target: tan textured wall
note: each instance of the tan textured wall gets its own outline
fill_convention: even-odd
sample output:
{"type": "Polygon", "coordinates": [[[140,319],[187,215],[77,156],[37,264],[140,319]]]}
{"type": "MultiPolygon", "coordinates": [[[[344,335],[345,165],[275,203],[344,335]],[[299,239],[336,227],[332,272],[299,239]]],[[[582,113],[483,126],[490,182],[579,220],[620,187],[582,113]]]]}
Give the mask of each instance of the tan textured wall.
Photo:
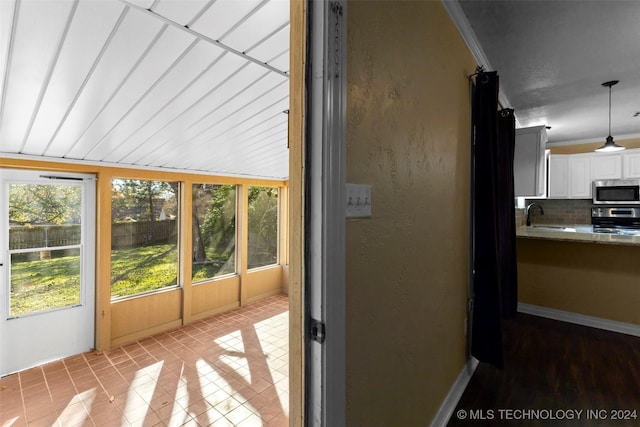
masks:
{"type": "Polygon", "coordinates": [[[640,325],[640,288],[638,280],[640,276],[640,246],[631,246],[555,241],[517,238],[519,301],[525,303],[628,323],[640,325]]]}
{"type": "Polygon", "coordinates": [[[468,272],[469,230],[469,147],[470,133],[468,75],[474,71],[476,64],[440,2],[430,1],[350,1],[348,7],[347,182],[372,184],[372,219],[348,220],[346,241],[346,414],[348,426],[425,426],[430,422],[465,363],[465,343],[464,330],[468,272]]]}

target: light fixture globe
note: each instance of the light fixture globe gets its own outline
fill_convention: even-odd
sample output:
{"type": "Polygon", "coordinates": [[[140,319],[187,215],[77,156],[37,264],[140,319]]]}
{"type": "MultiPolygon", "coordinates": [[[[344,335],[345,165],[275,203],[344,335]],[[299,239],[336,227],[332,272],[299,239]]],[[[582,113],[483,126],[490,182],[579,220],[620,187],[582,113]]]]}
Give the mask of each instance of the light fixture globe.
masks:
{"type": "Polygon", "coordinates": [[[600,147],[595,150],[595,151],[600,152],[609,152],[625,150],[625,147],[618,144],[614,142],[613,137],[609,135],[606,139],[606,142],[600,147]]]}
{"type": "Polygon", "coordinates": [[[624,147],[615,143],[611,134],[611,87],[619,83],[618,79],[606,82],[601,85],[609,88],[609,135],[607,136],[605,144],[595,150],[595,151],[600,152],[610,152],[624,150],[624,147]]]}

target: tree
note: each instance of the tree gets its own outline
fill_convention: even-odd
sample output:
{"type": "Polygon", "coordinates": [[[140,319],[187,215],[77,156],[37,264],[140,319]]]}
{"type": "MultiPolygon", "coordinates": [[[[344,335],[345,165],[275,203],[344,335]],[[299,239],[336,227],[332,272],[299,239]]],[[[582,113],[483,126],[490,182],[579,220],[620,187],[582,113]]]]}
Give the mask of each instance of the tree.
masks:
{"type": "Polygon", "coordinates": [[[11,223],[15,223],[35,225],[48,224],[79,224],[81,220],[81,200],[82,190],[80,186],[74,185],[44,184],[11,184],[9,188],[9,219],[11,223]]]}
{"type": "Polygon", "coordinates": [[[248,231],[249,237],[249,268],[256,267],[273,263],[276,259],[278,241],[277,237],[278,229],[278,189],[270,187],[249,187],[249,194],[248,231]]]}
{"type": "Polygon", "coordinates": [[[193,189],[192,216],[193,224],[192,230],[193,250],[192,256],[194,262],[202,262],[214,255],[227,253],[229,246],[235,242],[235,213],[236,193],[234,185],[194,184],[193,189]],[[207,248],[211,252],[208,257],[207,248]]]}
{"type": "Polygon", "coordinates": [[[122,221],[126,219],[137,221],[157,221],[163,208],[171,214],[177,215],[177,206],[178,182],[153,181],[148,180],[114,179],[112,183],[112,218],[114,222],[122,221]]]}

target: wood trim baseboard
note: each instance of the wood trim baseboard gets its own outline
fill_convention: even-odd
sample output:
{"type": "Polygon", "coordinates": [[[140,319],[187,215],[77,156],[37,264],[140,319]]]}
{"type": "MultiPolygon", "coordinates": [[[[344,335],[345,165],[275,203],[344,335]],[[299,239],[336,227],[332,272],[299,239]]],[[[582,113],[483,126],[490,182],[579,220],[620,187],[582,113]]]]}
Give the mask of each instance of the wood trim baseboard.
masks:
{"type": "Polygon", "coordinates": [[[518,303],[518,312],[561,321],[599,329],[640,337],[640,325],[633,324],[622,322],[560,310],[523,303],[518,303]]]}
{"type": "Polygon", "coordinates": [[[261,293],[261,294],[257,295],[247,298],[247,304],[252,303],[268,297],[270,296],[282,294],[282,289],[278,288],[279,289],[276,289],[261,293]]]}
{"type": "Polygon", "coordinates": [[[228,304],[201,312],[197,313],[191,315],[191,322],[199,320],[212,316],[240,307],[239,301],[232,303],[228,304]]]}
{"type": "Polygon", "coordinates": [[[111,340],[111,348],[125,344],[137,341],[141,339],[146,338],[159,333],[178,328],[182,326],[182,319],[179,319],[166,323],[150,328],[139,331],[119,337],[117,337],[111,340]]]}
{"type": "Polygon", "coordinates": [[[458,376],[444,400],[439,410],[430,425],[432,427],[442,427],[446,426],[454,411],[472,376],[479,362],[476,358],[471,358],[465,365],[458,376]]]}

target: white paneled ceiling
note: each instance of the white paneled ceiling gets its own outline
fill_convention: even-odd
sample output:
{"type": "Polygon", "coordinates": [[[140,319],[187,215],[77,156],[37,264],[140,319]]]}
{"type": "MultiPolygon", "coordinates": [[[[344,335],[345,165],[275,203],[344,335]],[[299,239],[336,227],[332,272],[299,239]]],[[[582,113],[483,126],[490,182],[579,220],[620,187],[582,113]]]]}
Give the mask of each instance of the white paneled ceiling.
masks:
{"type": "Polygon", "coordinates": [[[289,174],[287,141],[289,93],[289,1],[282,0],[0,0],[0,155],[65,159],[70,161],[99,162],[104,164],[192,171],[205,173],[283,179],[289,174]]]}

